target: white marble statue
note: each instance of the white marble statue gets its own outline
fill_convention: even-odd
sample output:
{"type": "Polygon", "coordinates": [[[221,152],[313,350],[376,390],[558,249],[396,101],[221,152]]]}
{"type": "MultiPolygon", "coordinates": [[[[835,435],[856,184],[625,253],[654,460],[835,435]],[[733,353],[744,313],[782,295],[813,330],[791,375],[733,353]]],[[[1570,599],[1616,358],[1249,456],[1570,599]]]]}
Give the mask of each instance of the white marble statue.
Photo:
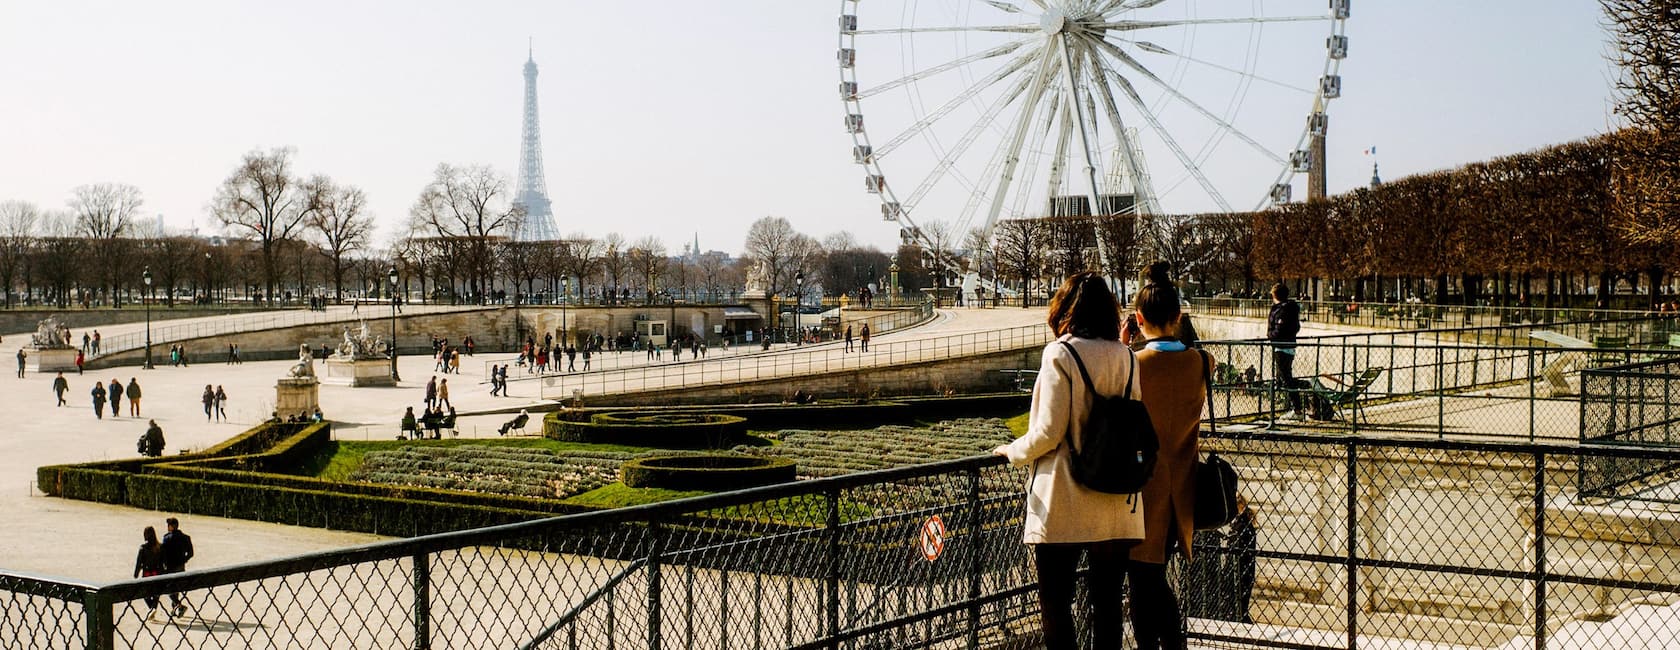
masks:
{"type": "Polygon", "coordinates": [[[310,379],[314,379],[316,376],[313,367],[313,357],[307,344],[300,344],[298,363],[291,368],[290,373],[291,378],[310,379]]]}

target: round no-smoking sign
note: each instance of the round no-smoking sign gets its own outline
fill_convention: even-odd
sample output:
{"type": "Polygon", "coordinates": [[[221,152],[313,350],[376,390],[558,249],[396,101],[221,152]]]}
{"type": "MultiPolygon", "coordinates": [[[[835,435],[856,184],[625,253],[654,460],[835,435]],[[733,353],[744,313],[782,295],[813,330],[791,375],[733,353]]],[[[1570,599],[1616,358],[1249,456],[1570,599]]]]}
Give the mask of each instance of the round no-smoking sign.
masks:
{"type": "Polygon", "coordinates": [[[945,526],[941,518],[937,515],[933,515],[923,522],[920,530],[919,549],[923,557],[929,562],[937,560],[942,552],[945,541],[945,526]]]}

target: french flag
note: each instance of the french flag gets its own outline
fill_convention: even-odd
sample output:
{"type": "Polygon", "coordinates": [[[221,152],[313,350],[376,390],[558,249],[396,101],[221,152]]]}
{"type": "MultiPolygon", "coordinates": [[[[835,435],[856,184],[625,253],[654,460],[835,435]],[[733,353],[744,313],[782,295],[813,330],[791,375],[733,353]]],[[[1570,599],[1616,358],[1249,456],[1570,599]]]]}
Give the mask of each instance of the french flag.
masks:
{"type": "Polygon", "coordinates": [[[1372,147],[1364,150],[1363,154],[1369,156],[1376,155],[1376,147],[1372,147]]]}

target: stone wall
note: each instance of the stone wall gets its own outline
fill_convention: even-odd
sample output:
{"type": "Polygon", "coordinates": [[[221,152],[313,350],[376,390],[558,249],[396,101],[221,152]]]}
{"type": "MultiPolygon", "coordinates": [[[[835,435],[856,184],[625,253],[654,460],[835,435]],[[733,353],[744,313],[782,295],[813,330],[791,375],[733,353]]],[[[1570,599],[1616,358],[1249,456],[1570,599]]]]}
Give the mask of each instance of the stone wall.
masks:
{"type": "MultiPolygon", "coordinates": [[[[147,317],[144,309],[125,308],[118,310],[105,308],[77,309],[0,309],[0,333],[7,337],[28,335],[36,330],[40,321],[55,316],[60,322],[73,330],[78,343],[83,330],[115,324],[143,322],[147,317]]],[[[217,316],[235,314],[251,315],[270,310],[266,308],[170,308],[154,305],[150,316],[154,323],[177,319],[217,316]]]]}

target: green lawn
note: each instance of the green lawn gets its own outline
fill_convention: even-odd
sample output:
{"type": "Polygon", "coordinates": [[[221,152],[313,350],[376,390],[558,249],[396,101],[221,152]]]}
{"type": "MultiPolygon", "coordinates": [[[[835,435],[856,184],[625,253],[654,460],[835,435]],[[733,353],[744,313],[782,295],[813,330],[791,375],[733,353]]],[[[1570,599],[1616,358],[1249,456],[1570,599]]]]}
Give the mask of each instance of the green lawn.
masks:
{"type": "Polygon", "coordinates": [[[1024,413],[1020,415],[1006,419],[1005,422],[1008,427],[1015,437],[1019,437],[1025,434],[1029,423],[1030,413],[1024,413]]]}

